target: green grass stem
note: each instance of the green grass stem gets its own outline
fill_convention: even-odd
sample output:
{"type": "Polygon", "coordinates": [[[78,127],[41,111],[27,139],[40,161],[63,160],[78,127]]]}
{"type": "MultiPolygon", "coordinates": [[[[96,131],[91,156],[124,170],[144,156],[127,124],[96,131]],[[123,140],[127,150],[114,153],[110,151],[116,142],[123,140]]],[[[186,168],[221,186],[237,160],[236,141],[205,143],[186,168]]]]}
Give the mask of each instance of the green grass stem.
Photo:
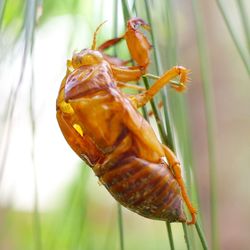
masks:
{"type": "Polygon", "coordinates": [[[126,249],[124,247],[124,236],[123,223],[122,212],[122,208],[120,204],[118,202],[117,204],[118,220],[119,235],[120,241],[120,249],[122,250],[126,249]]]}
{"type": "MultiPolygon", "coordinates": [[[[120,249],[122,250],[126,249],[124,247],[124,235],[123,224],[122,207],[118,202],[117,204],[117,213],[118,223],[119,235],[120,249]]],[[[114,2],[114,15],[113,13],[114,19],[114,26],[113,28],[114,32],[114,37],[118,37],[118,19],[117,15],[118,9],[118,1],[116,0],[114,2]]],[[[115,45],[114,48],[114,56],[117,56],[117,51],[115,45]]],[[[127,10],[128,12],[128,9],[127,10]]]]}
{"type": "MultiPolygon", "coordinates": [[[[205,109],[206,121],[207,132],[208,148],[209,168],[210,186],[210,199],[211,221],[211,225],[212,249],[215,250],[219,249],[219,242],[217,216],[217,186],[216,171],[217,165],[215,151],[216,153],[215,142],[215,122],[214,105],[213,107],[214,100],[212,86],[212,82],[210,78],[211,75],[209,63],[209,59],[207,53],[206,43],[204,31],[203,27],[203,19],[201,14],[200,5],[198,0],[192,0],[193,13],[194,13],[195,26],[199,56],[201,74],[203,91],[205,109]]],[[[196,224],[196,229],[200,229],[196,224]]],[[[203,237],[199,239],[203,241],[203,237]]]]}
{"type": "MultiPolygon", "coordinates": [[[[8,152],[9,148],[9,142],[11,135],[13,119],[14,112],[18,94],[23,83],[24,72],[25,72],[26,67],[27,59],[30,54],[32,48],[35,24],[36,2],[33,0],[28,0],[26,3],[25,15],[26,19],[25,18],[23,26],[24,28],[24,48],[22,57],[21,70],[18,81],[17,85],[11,93],[10,97],[9,98],[9,105],[8,116],[7,114],[8,119],[6,122],[6,126],[4,129],[7,138],[4,143],[5,143],[3,151],[3,157],[1,158],[0,165],[0,186],[4,174],[5,166],[8,152]]],[[[4,15],[4,13],[1,14],[4,15]]]]}
{"type": "Polygon", "coordinates": [[[175,250],[173,236],[171,225],[170,223],[166,223],[166,226],[168,234],[168,238],[170,246],[170,248],[171,250],[175,250]]]}
{"type": "Polygon", "coordinates": [[[43,250],[42,243],[41,222],[40,217],[39,211],[38,196],[38,188],[37,175],[37,171],[35,161],[35,142],[36,124],[34,112],[34,101],[33,103],[34,97],[34,79],[33,62],[32,64],[32,69],[31,76],[32,74],[31,80],[32,82],[30,88],[30,98],[29,111],[31,127],[32,136],[31,157],[33,168],[34,188],[34,196],[33,215],[34,235],[34,242],[37,250],[43,250]]]}
{"type": "MultiPolygon", "coordinates": [[[[200,211],[199,206],[200,205],[197,184],[197,178],[194,169],[193,153],[192,152],[191,133],[189,116],[187,108],[188,107],[186,97],[185,95],[179,96],[177,92],[172,98],[171,107],[174,107],[174,111],[173,115],[174,121],[176,125],[176,129],[178,141],[183,159],[183,165],[185,170],[186,184],[187,190],[198,211],[200,211]],[[193,177],[193,182],[191,178],[191,177],[193,177]],[[176,116],[175,114],[179,114],[176,116]]],[[[166,0],[165,5],[166,19],[168,29],[167,30],[167,59],[167,67],[169,68],[174,65],[177,65],[177,42],[178,44],[177,29],[175,11],[173,7],[173,0],[166,0]]],[[[183,224],[185,235],[189,234],[189,238],[186,239],[187,247],[191,249],[196,249],[194,230],[188,230],[187,226],[183,224]]],[[[201,220],[201,213],[198,213],[197,221],[201,220]]],[[[199,237],[200,234],[197,232],[199,237]]]]}
{"type": "MultiPolygon", "coordinates": [[[[227,27],[229,32],[241,58],[248,73],[250,76],[250,58],[249,53],[246,55],[237,34],[236,33],[232,27],[230,23],[229,18],[227,14],[225,9],[225,5],[224,1],[218,0],[216,0],[218,7],[221,13],[227,27]]],[[[247,36],[249,40],[249,31],[247,31],[247,36]]],[[[246,23],[245,27],[247,27],[247,20],[246,23]]],[[[248,42],[248,47],[250,46],[248,42]]],[[[245,19],[244,17],[244,21],[245,23],[245,19]]],[[[244,11],[243,12],[244,14],[244,11]]]]}
{"type": "MultiPolygon", "coordinates": [[[[13,118],[18,94],[21,88],[28,57],[32,58],[32,53],[34,38],[34,33],[36,20],[37,2],[36,0],[27,0],[24,5],[25,5],[25,16],[24,21],[22,27],[23,27],[22,31],[24,32],[24,47],[23,51],[21,69],[18,81],[15,89],[11,92],[8,103],[8,111],[6,117],[6,126],[4,130],[6,135],[5,145],[3,153],[1,160],[0,183],[3,177],[7,157],[9,148],[9,143],[11,136],[13,122],[13,118]]],[[[32,140],[31,157],[33,165],[34,183],[34,210],[33,214],[34,236],[35,249],[40,250],[42,249],[41,230],[39,213],[38,208],[38,198],[37,181],[37,177],[35,163],[35,148],[34,144],[35,132],[35,122],[33,110],[33,104],[32,100],[33,94],[33,67],[31,73],[32,82],[30,88],[30,119],[32,130],[32,140]]],[[[0,24],[2,28],[4,13],[7,1],[1,1],[0,10],[0,24]]]]}
{"type": "Polygon", "coordinates": [[[201,241],[201,243],[203,247],[204,250],[208,250],[208,247],[205,236],[202,229],[201,228],[198,222],[197,224],[196,222],[195,226],[198,234],[201,241]]]}
{"type": "Polygon", "coordinates": [[[186,236],[190,235],[188,233],[187,225],[184,223],[182,223],[183,230],[184,232],[184,236],[187,248],[187,250],[191,250],[191,246],[190,243],[191,245],[189,237],[186,236]]]}
{"type": "MultiPolygon", "coordinates": [[[[167,133],[167,137],[164,141],[163,139],[164,144],[168,145],[174,152],[175,150],[174,139],[174,136],[172,132],[171,121],[171,116],[169,110],[167,106],[169,107],[169,99],[167,91],[165,87],[162,92],[161,90],[163,104],[163,108],[165,117],[165,122],[167,133]]],[[[168,15],[168,21],[169,35],[172,35],[170,39],[170,40],[173,39],[170,45],[170,49],[171,55],[170,59],[174,61],[176,57],[176,53],[172,52],[176,50],[175,46],[176,42],[176,34],[175,29],[172,23],[170,22],[174,19],[171,11],[167,11],[168,15]]],[[[157,50],[155,37],[153,32],[152,29],[150,33],[152,41],[154,45],[154,58],[156,70],[156,72],[159,76],[162,72],[162,67],[160,63],[160,60],[158,56],[158,50],[157,50]]],[[[186,225],[183,224],[183,229],[186,245],[187,245],[187,249],[190,249],[190,237],[187,231],[186,225]]],[[[147,0],[144,0],[147,18],[149,22],[149,24],[152,24],[152,20],[151,15],[149,9],[149,5],[147,0]]],[[[170,1],[167,2],[168,6],[166,7],[172,7],[170,1]]],[[[188,179],[190,184],[190,175],[188,173],[188,179]]],[[[186,172],[189,173],[190,170],[186,172]]]]}
{"type": "Polygon", "coordinates": [[[30,56],[32,61],[31,70],[31,75],[30,98],[29,109],[30,121],[31,125],[32,139],[31,156],[33,168],[34,188],[34,201],[33,212],[34,218],[33,222],[34,226],[34,238],[35,246],[37,250],[43,250],[42,243],[41,222],[40,217],[38,199],[38,192],[37,171],[35,161],[35,142],[36,124],[34,112],[34,77],[34,64],[32,54],[33,56],[34,37],[35,33],[36,17],[38,1],[36,0],[30,0],[28,4],[27,0],[27,5],[28,11],[31,15],[26,18],[30,18],[29,21],[32,22],[30,38],[30,56]]]}
{"type": "Polygon", "coordinates": [[[123,15],[125,23],[132,17],[127,1],[128,0],[121,0],[122,5],[123,15]]]}
{"type": "MultiPolygon", "coordinates": [[[[165,89],[164,88],[161,92],[161,96],[163,104],[164,113],[165,115],[165,119],[167,134],[164,132],[164,128],[161,124],[160,118],[160,114],[156,108],[156,104],[153,102],[151,102],[152,107],[156,119],[159,131],[163,130],[162,131],[161,134],[162,142],[167,145],[171,147],[173,150],[173,137],[171,131],[170,121],[169,116],[169,112],[166,105],[167,105],[168,100],[167,99],[167,93],[165,89]]],[[[152,29],[151,29],[150,33],[152,44],[154,45],[154,49],[153,54],[155,66],[156,74],[160,75],[161,71],[160,60],[159,62],[158,52],[158,48],[156,47],[156,43],[154,33],[152,29]]],[[[174,249],[174,245],[171,227],[171,223],[167,222],[166,223],[169,241],[171,249],[174,249]]],[[[152,26],[152,22],[149,5],[147,0],[144,0],[145,7],[147,19],[150,25],[152,26]]],[[[145,77],[144,80],[144,84],[146,84],[145,77]]],[[[148,86],[144,85],[148,88],[150,87],[148,86]]]]}
{"type": "Polygon", "coordinates": [[[246,10],[247,10],[246,6],[244,6],[243,0],[238,0],[236,2],[238,6],[239,11],[242,22],[245,35],[245,38],[248,50],[249,55],[250,57],[250,21],[249,16],[246,10]]]}
{"type": "Polygon", "coordinates": [[[2,27],[4,15],[7,1],[5,0],[1,0],[0,3],[0,32],[2,27]]]}
{"type": "MultiPolygon", "coordinates": [[[[164,134],[164,128],[165,127],[161,126],[160,117],[160,115],[157,109],[156,109],[156,105],[153,100],[151,103],[152,107],[153,111],[154,109],[154,115],[155,113],[157,116],[157,125],[159,129],[160,134],[164,137],[165,143],[167,139],[165,132],[164,134]],[[155,111],[156,111],[158,113],[156,114],[155,111]]],[[[128,6],[128,4],[126,0],[122,0],[123,13],[125,21],[125,22],[129,20],[129,18],[131,18],[130,12],[128,6]]],[[[173,240],[171,242],[171,239],[173,239],[172,232],[172,230],[168,230],[169,242],[170,242],[171,250],[173,250],[174,249],[173,240]]],[[[171,227],[170,223],[167,223],[167,228],[171,228],[171,227]]],[[[143,79],[144,83],[148,80],[145,78],[143,79]]],[[[158,68],[159,70],[159,67],[158,68]]]]}

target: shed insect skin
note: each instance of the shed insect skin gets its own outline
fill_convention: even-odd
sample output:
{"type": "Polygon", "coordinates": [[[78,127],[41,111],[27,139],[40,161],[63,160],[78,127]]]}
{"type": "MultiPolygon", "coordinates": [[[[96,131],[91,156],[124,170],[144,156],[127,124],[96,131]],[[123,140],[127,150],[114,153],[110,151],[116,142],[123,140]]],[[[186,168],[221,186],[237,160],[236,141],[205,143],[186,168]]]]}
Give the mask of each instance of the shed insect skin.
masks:
{"type": "Polygon", "coordinates": [[[148,89],[134,95],[127,95],[120,90],[124,87],[138,88],[126,82],[137,80],[146,73],[150,60],[150,53],[151,45],[145,36],[139,29],[141,27],[149,29],[149,25],[141,18],[131,18],[127,24],[127,30],[123,36],[109,40],[96,49],[96,35],[102,24],[95,31],[91,49],[85,49],[73,55],[72,59],[67,61],[67,71],[60,88],[56,104],[57,110],[57,119],[62,132],[66,140],[71,147],[93,170],[101,182],[115,199],[125,207],[147,218],[172,222],[185,222],[193,225],[196,221],[196,211],[189,200],[181,173],[180,163],[173,152],[167,146],[160,143],[150,125],[142,116],[137,109],[143,106],[155,96],[165,85],[169,84],[178,92],[185,90],[189,71],[181,66],[176,66],[167,71],[148,89]],[[108,56],[103,51],[119,42],[125,39],[132,58],[138,64],[135,66],[127,66],[127,62],[115,57],[108,56]],[[183,208],[183,200],[191,215],[191,220],[187,221],[183,208]],[[169,81],[178,76],[180,80],[179,85],[173,84],[169,81]],[[167,158],[168,164],[163,158],[167,158]]]}

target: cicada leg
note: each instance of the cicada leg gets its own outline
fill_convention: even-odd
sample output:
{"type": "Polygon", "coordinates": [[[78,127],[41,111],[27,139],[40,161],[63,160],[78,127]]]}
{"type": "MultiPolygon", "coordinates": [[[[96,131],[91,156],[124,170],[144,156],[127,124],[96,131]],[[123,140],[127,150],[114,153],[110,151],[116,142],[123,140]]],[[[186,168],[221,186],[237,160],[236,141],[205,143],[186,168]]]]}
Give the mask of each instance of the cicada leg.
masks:
{"type": "Polygon", "coordinates": [[[150,51],[152,47],[147,38],[140,30],[139,28],[141,27],[149,31],[150,27],[143,19],[139,18],[131,18],[127,23],[127,29],[124,36],[125,39],[130,53],[132,58],[136,63],[142,67],[147,68],[147,67],[150,62],[150,51]]]}
{"type": "Polygon", "coordinates": [[[111,65],[111,67],[114,77],[117,81],[123,82],[136,81],[140,79],[143,74],[144,76],[146,68],[139,66],[121,66],[111,65]]]}
{"type": "Polygon", "coordinates": [[[100,51],[103,55],[106,61],[108,61],[110,64],[119,66],[123,66],[132,61],[130,60],[126,60],[126,61],[121,59],[117,57],[111,56],[104,53],[105,50],[115,45],[121,41],[123,38],[124,40],[124,36],[122,36],[120,37],[111,39],[105,42],[98,47],[98,51],[100,51]]]}
{"type": "Polygon", "coordinates": [[[111,39],[105,42],[98,47],[98,49],[101,53],[102,52],[107,49],[111,47],[112,46],[113,46],[118,43],[123,39],[123,36],[120,37],[111,39]]]}
{"type": "Polygon", "coordinates": [[[112,64],[118,66],[126,65],[127,63],[131,61],[132,60],[126,61],[124,61],[116,57],[113,57],[106,55],[103,51],[113,46],[119,42],[123,39],[125,39],[127,44],[128,49],[132,58],[140,67],[145,69],[148,67],[150,60],[150,51],[152,47],[147,38],[140,30],[139,28],[141,27],[145,29],[150,29],[150,27],[143,19],[139,18],[131,18],[127,23],[127,28],[125,34],[117,38],[114,38],[107,41],[101,45],[99,46],[98,50],[103,53],[104,56],[107,61],[112,64]]]}
{"type": "Polygon", "coordinates": [[[175,66],[164,74],[146,91],[142,93],[135,95],[131,98],[131,100],[136,107],[139,108],[143,106],[155,96],[165,85],[170,84],[172,88],[174,88],[176,91],[181,92],[185,90],[186,88],[186,84],[189,80],[188,76],[189,70],[181,66],[175,66]],[[176,84],[170,81],[173,79],[178,76],[180,76],[180,83],[176,84]]]}
{"type": "Polygon", "coordinates": [[[117,82],[117,87],[122,88],[128,88],[140,91],[144,91],[146,90],[145,87],[137,85],[126,83],[121,82],[117,82]]]}
{"type": "Polygon", "coordinates": [[[187,224],[195,224],[196,220],[196,215],[197,211],[196,210],[191,203],[190,199],[189,199],[185,185],[182,177],[180,164],[176,157],[176,155],[166,146],[162,144],[162,145],[164,152],[175,178],[179,185],[181,189],[182,196],[192,217],[191,221],[187,222],[187,224]]]}

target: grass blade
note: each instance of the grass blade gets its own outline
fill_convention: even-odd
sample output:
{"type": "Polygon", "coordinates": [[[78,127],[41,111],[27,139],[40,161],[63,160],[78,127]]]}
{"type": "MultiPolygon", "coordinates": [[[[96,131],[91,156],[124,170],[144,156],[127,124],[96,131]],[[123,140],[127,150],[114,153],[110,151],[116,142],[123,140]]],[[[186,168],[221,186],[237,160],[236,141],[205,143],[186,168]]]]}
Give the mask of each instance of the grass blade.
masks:
{"type": "MultiPolygon", "coordinates": [[[[174,92],[174,96],[170,96],[170,101],[171,107],[174,107],[174,112],[171,113],[174,121],[176,132],[177,137],[181,154],[183,158],[183,165],[185,170],[186,184],[187,190],[192,199],[196,205],[198,211],[200,211],[199,206],[200,205],[197,184],[197,180],[194,163],[192,149],[191,137],[190,120],[187,108],[188,106],[185,94],[181,96],[174,92]],[[191,178],[191,177],[193,177],[193,182],[191,178]]],[[[177,29],[175,13],[172,0],[167,0],[165,3],[165,8],[167,23],[167,38],[171,38],[166,41],[167,45],[166,51],[168,52],[167,55],[168,60],[166,64],[168,69],[169,68],[174,65],[177,65],[177,43],[178,45],[177,29]]],[[[196,249],[195,243],[196,239],[195,240],[194,230],[191,230],[183,224],[184,233],[185,239],[187,244],[187,248],[196,249]],[[186,238],[186,234],[189,234],[189,238],[186,238]]],[[[201,220],[201,215],[199,212],[197,220],[201,220]]],[[[199,237],[200,234],[197,232],[199,237]]]]}
{"type": "Polygon", "coordinates": [[[13,91],[11,96],[10,97],[9,109],[8,114],[8,120],[6,123],[6,127],[5,129],[6,133],[6,138],[4,147],[3,156],[1,159],[0,166],[1,170],[0,171],[0,183],[1,185],[1,181],[4,174],[5,165],[9,147],[9,143],[8,143],[10,138],[14,112],[18,94],[22,85],[23,81],[24,74],[26,67],[27,60],[30,54],[32,46],[33,40],[34,31],[35,23],[35,15],[36,11],[35,7],[36,5],[34,0],[27,0],[26,5],[25,15],[26,19],[24,21],[24,47],[22,59],[21,69],[21,73],[20,73],[17,85],[13,91]]]}
{"type": "Polygon", "coordinates": [[[119,234],[120,238],[119,236],[120,240],[120,249],[122,250],[126,249],[124,247],[124,237],[123,226],[122,211],[121,205],[118,203],[117,205],[118,219],[119,234]]]}
{"type": "Polygon", "coordinates": [[[183,231],[184,231],[184,235],[186,243],[187,249],[190,250],[191,250],[190,241],[189,237],[187,237],[188,235],[187,225],[184,223],[182,223],[183,231]]]}
{"type": "MultiPolygon", "coordinates": [[[[218,7],[222,15],[229,32],[237,49],[240,56],[249,75],[250,75],[250,58],[249,53],[247,56],[244,52],[244,50],[241,44],[240,40],[239,40],[237,35],[230,24],[230,22],[227,14],[226,13],[223,1],[219,0],[216,0],[218,7]]],[[[249,42],[248,45],[249,47],[249,42]]],[[[248,36],[249,38],[249,35],[248,36]]]]}
{"type": "Polygon", "coordinates": [[[172,231],[171,224],[166,222],[166,226],[168,234],[169,243],[170,245],[170,249],[173,250],[175,249],[174,244],[173,236],[172,231]]]}
{"type": "Polygon", "coordinates": [[[36,123],[34,113],[34,106],[33,108],[34,102],[33,103],[34,93],[34,79],[33,66],[32,69],[32,81],[30,89],[30,103],[29,108],[30,112],[30,121],[32,129],[32,139],[31,156],[33,168],[34,186],[34,206],[33,210],[34,220],[34,234],[36,249],[38,250],[42,250],[42,244],[41,227],[39,210],[38,197],[38,190],[37,175],[37,171],[35,161],[35,143],[36,123]]]}
{"type": "Polygon", "coordinates": [[[127,0],[121,0],[122,4],[123,16],[124,16],[125,24],[132,16],[129,9],[128,5],[127,0]]]}
{"type": "Polygon", "coordinates": [[[246,43],[248,48],[249,56],[250,54],[250,23],[248,19],[249,19],[246,11],[247,7],[246,9],[243,3],[243,0],[239,0],[235,2],[239,5],[238,6],[242,22],[245,35],[246,43]]]}
{"type": "Polygon", "coordinates": [[[3,22],[4,15],[7,2],[6,0],[1,0],[0,3],[0,30],[1,30],[3,22]]]}
{"type": "Polygon", "coordinates": [[[201,243],[203,247],[204,250],[208,250],[208,247],[205,236],[204,235],[203,231],[202,231],[200,226],[199,223],[196,223],[195,226],[198,234],[201,241],[201,243]]]}
{"type": "MultiPolygon", "coordinates": [[[[125,249],[124,244],[124,237],[123,222],[122,211],[122,207],[118,202],[117,205],[117,209],[118,223],[119,233],[120,249],[123,250],[125,249]]],[[[118,11],[118,1],[116,0],[114,2],[114,37],[118,37],[118,19],[117,15],[118,11]]],[[[117,56],[117,51],[115,45],[114,48],[114,56],[117,56]]],[[[128,9],[127,10],[128,12],[128,9]]]]}
{"type": "MultiPolygon", "coordinates": [[[[153,102],[151,102],[152,108],[154,112],[155,117],[157,120],[157,125],[159,124],[158,128],[160,132],[162,140],[162,141],[165,145],[169,145],[172,150],[173,148],[173,137],[171,131],[169,116],[169,114],[166,106],[167,102],[167,93],[165,89],[161,92],[162,98],[165,117],[166,126],[167,132],[167,136],[164,130],[164,127],[160,125],[161,123],[159,119],[160,119],[160,115],[157,109],[156,108],[156,104],[153,102]]],[[[153,31],[151,30],[150,34],[152,42],[154,46],[154,51],[153,53],[155,66],[157,75],[160,75],[161,72],[159,59],[158,56],[158,52],[153,31]]],[[[167,221],[166,224],[168,235],[171,250],[174,250],[174,244],[172,232],[171,228],[171,224],[167,221]]],[[[144,0],[146,15],[149,23],[152,27],[152,22],[150,13],[149,9],[149,5],[147,0],[144,0]]],[[[147,82],[144,77],[144,83],[147,89],[150,86],[146,86],[147,82]]]]}
{"type": "MultiPolygon", "coordinates": [[[[157,116],[157,125],[161,135],[162,139],[166,140],[165,141],[164,143],[166,143],[167,139],[167,137],[164,131],[164,129],[161,122],[160,115],[156,107],[155,101],[153,100],[152,99],[151,104],[154,114],[155,115],[157,116]]],[[[128,19],[132,17],[131,16],[129,10],[128,5],[126,0],[122,0],[123,13],[125,21],[130,20],[128,19]]],[[[170,223],[166,222],[167,229],[169,238],[169,242],[170,244],[171,250],[174,250],[174,246],[172,232],[170,223]]],[[[147,89],[149,86],[147,78],[144,77],[143,80],[146,87],[147,89]]]]}
{"type": "MultiPolygon", "coordinates": [[[[207,51],[205,39],[205,35],[203,31],[203,20],[201,14],[199,2],[198,0],[192,0],[192,4],[195,22],[195,28],[196,32],[201,72],[203,92],[205,109],[206,121],[207,132],[208,148],[209,166],[210,184],[210,195],[211,225],[212,247],[213,250],[219,249],[219,242],[217,216],[217,189],[216,168],[217,168],[215,152],[216,152],[215,145],[215,117],[214,113],[213,100],[212,83],[210,77],[211,73],[208,61],[207,51]]],[[[200,236],[198,229],[201,230],[197,223],[196,228],[199,235],[200,236]]],[[[202,243],[204,240],[204,238],[200,238],[202,243]]],[[[205,244],[202,245],[205,247],[205,244]]]]}
{"type": "Polygon", "coordinates": [[[34,217],[34,231],[35,245],[37,250],[41,250],[43,249],[42,245],[42,241],[41,226],[39,210],[38,197],[38,190],[37,173],[35,161],[35,142],[36,124],[34,110],[34,68],[32,54],[33,56],[34,37],[35,31],[34,33],[36,22],[38,1],[36,0],[30,0],[28,3],[27,12],[31,13],[27,17],[32,24],[30,28],[30,33],[31,31],[29,38],[30,47],[31,67],[31,75],[30,98],[30,103],[29,108],[30,120],[32,131],[32,139],[31,156],[33,168],[34,184],[34,207],[33,211],[34,217]]]}
{"type": "MultiPolygon", "coordinates": [[[[162,91],[163,109],[164,109],[165,121],[167,132],[167,140],[165,139],[166,140],[163,139],[164,144],[168,145],[173,151],[175,151],[174,138],[170,122],[170,114],[168,109],[166,108],[170,106],[169,104],[167,92],[166,88],[162,91]]],[[[161,72],[161,67],[160,60],[158,56],[158,51],[156,47],[156,43],[153,31],[150,32],[152,41],[155,48],[154,53],[154,59],[156,68],[156,72],[158,76],[161,72]]],[[[186,225],[183,224],[183,230],[186,244],[188,250],[190,247],[190,238],[187,231],[186,225]]],[[[145,5],[147,17],[148,21],[149,19],[149,24],[152,24],[149,5],[147,0],[145,0],[145,5]]],[[[172,47],[175,46],[174,39],[171,44],[171,49],[170,50],[172,55],[171,57],[173,61],[176,56],[177,55],[171,51],[177,51],[175,50],[172,47]]],[[[174,38],[176,37],[175,34],[175,30],[171,27],[172,23],[169,22],[170,31],[174,38]]],[[[169,236],[169,238],[172,238],[171,233],[172,232],[168,230],[169,236]]],[[[171,6],[171,3],[169,2],[167,7],[171,6]]],[[[172,14],[170,10],[168,14],[172,14]]],[[[190,177],[186,179],[188,179],[190,183],[190,177]]],[[[187,170],[187,174],[190,170],[190,168],[188,172],[187,170]]]]}

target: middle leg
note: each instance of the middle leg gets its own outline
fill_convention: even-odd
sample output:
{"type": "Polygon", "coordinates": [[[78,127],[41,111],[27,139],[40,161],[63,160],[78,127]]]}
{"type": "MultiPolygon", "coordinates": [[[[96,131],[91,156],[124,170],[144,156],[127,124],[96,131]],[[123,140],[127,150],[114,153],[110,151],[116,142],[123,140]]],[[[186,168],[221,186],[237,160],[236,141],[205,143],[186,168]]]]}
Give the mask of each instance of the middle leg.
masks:
{"type": "Polygon", "coordinates": [[[174,88],[176,91],[181,92],[185,90],[186,88],[186,84],[189,80],[188,76],[189,70],[181,66],[175,66],[162,75],[148,90],[142,93],[133,96],[133,97],[130,98],[137,108],[139,108],[143,106],[155,96],[165,85],[170,84],[172,88],[174,88]],[[178,76],[180,76],[179,84],[173,83],[172,84],[171,80],[178,76]]]}

